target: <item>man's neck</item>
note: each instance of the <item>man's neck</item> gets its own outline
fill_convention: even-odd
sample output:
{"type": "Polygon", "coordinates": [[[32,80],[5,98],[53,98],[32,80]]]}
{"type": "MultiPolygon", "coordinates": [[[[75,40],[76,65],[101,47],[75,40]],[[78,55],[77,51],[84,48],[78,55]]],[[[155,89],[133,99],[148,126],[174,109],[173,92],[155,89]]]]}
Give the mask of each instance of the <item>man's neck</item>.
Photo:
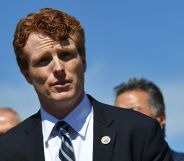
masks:
{"type": "Polygon", "coordinates": [[[40,100],[41,105],[47,113],[48,113],[59,119],[63,119],[64,118],[72,111],[76,108],[79,103],[80,105],[80,103],[84,97],[84,93],[82,93],[78,98],[69,100],[61,101],[42,101],[40,100]]]}

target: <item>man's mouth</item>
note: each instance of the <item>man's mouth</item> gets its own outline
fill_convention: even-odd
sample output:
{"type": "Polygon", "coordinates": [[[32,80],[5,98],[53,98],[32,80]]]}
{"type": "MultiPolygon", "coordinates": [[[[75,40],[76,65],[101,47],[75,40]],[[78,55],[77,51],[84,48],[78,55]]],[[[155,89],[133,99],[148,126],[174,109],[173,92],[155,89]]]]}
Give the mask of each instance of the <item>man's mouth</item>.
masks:
{"type": "Polygon", "coordinates": [[[57,81],[51,84],[51,86],[55,88],[59,89],[63,90],[61,89],[65,89],[69,88],[69,87],[71,83],[71,81],[57,81]]]}

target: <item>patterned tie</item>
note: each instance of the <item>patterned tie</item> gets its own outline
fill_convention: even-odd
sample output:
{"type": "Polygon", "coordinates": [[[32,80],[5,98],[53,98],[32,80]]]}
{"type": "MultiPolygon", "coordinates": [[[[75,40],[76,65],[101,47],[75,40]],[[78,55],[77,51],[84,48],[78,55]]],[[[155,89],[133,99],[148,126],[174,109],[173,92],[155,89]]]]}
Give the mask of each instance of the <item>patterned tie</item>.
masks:
{"type": "Polygon", "coordinates": [[[58,131],[61,138],[61,148],[59,150],[59,157],[61,160],[62,161],[75,161],[74,149],[73,148],[70,136],[69,135],[69,131],[70,127],[66,122],[62,121],[61,121],[57,123],[56,126],[56,130],[58,131]]]}

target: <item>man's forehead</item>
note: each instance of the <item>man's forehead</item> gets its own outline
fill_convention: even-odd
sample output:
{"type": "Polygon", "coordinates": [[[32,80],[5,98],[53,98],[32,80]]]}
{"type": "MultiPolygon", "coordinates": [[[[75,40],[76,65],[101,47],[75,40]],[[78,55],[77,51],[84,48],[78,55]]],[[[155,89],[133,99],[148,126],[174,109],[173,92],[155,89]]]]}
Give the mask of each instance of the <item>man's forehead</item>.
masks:
{"type": "Polygon", "coordinates": [[[53,47],[55,45],[60,44],[62,47],[75,46],[75,44],[74,40],[70,38],[62,39],[61,41],[57,41],[53,39],[47,35],[45,35],[41,33],[31,33],[28,38],[28,40],[25,47],[28,46],[32,45],[30,46],[32,47],[41,48],[46,46],[49,47],[53,47]]]}
{"type": "Polygon", "coordinates": [[[52,43],[55,41],[49,37],[49,36],[37,33],[31,33],[28,38],[28,40],[26,44],[26,45],[39,46],[42,44],[46,43],[50,43],[48,42],[52,43]]]}
{"type": "Polygon", "coordinates": [[[11,117],[13,116],[7,115],[0,115],[0,122],[5,122],[11,120],[11,117]]]}

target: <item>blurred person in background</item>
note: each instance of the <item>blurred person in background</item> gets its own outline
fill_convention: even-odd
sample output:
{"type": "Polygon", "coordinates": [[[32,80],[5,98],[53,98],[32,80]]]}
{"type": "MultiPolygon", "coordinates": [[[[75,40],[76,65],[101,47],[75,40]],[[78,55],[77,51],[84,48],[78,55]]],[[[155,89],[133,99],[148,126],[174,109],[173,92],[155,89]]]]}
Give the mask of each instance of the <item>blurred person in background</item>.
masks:
{"type": "Polygon", "coordinates": [[[20,118],[17,112],[11,108],[9,107],[0,107],[0,136],[4,134],[12,128],[16,126],[18,123],[19,125],[20,119],[20,118]]]}
{"type": "MultiPolygon", "coordinates": [[[[166,116],[165,111],[165,107],[164,98],[160,89],[152,82],[143,78],[133,78],[128,81],[129,82],[123,83],[114,88],[116,93],[115,104],[115,106],[123,108],[131,109],[142,113],[155,119],[159,122],[163,132],[164,136],[165,136],[166,116]]],[[[171,151],[174,161],[184,161],[184,153],[180,153],[175,151],[171,149],[171,151]]]]}

